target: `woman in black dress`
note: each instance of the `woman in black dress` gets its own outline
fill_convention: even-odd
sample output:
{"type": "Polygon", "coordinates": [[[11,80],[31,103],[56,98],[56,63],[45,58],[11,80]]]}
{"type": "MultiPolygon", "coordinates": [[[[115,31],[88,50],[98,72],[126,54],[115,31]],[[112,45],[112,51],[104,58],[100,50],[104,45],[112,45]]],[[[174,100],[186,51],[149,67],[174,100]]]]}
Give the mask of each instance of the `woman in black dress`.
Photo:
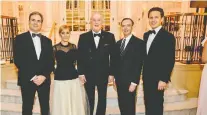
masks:
{"type": "Polygon", "coordinates": [[[70,27],[66,25],[61,25],[59,29],[59,34],[61,38],[61,42],[55,45],[54,46],[54,53],[56,60],[56,68],[54,72],[55,75],[54,80],[54,89],[52,109],[52,115],[89,115],[89,109],[88,102],[84,87],[81,83],[78,77],[78,73],[75,66],[78,57],[78,53],[77,49],[75,45],[69,42],[70,32],[70,27]]]}

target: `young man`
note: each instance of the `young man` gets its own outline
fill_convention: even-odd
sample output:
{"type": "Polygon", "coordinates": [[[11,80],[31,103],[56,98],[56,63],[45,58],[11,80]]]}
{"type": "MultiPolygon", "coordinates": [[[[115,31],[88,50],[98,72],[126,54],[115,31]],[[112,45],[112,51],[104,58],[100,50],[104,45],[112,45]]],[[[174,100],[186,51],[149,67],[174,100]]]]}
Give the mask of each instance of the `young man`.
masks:
{"type": "Polygon", "coordinates": [[[22,103],[22,115],[32,115],[33,104],[36,91],[38,92],[39,102],[40,100],[41,114],[44,115],[48,115],[49,113],[49,105],[50,83],[50,73],[53,71],[54,65],[53,51],[52,44],[51,40],[44,36],[40,34],[40,32],[42,25],[43,21],[43,17],[41,13],[37,12],[32,12],[29,16],[29,31],[16,36],[14,46],[14,62],[16,66],[18,69],[18,85],[20,85],[21,89],[23,105],[22,103]]]}
{"type": "Polygon", "coordinates": [[[164,17],[164,10],[158,7],[153,7],[155,8],[150,9],[148,13],[149,23],[152,29],[144,34],[144,40],[146,44],[146,56],[144,60],[143,75],[144,96],[145,104],[146,115],[163,115],[164,90],[166,89],[167,85],[167,84],[170,80],[171,73],[174,66],[175,60],[175,39],[173,35],[162,28],[162,24],[164,17]]]}

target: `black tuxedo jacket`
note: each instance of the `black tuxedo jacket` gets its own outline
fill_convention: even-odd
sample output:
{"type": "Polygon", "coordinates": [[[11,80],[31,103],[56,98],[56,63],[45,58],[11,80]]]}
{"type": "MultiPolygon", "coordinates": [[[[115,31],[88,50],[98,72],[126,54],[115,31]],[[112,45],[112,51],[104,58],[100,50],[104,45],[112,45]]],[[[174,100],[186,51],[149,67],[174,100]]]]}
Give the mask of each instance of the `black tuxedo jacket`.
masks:
{"type": "Polygon", "coordinates": [[[50,73],[53,71],[54,67],[54,59],[53,54],[52,43],[50,39],[49,39],[45,36],[41,35],[40,39],[41,41],[41,52],[39,60],[38,61],[35,49],[30,32],[28,32],[30,31],[26,32],[16,36],[14,44],[14,62],[16,66],[18,69],[18,85],[23,85],[28,83],[32,81],[29,80],[36,75],[43,75],[46,77],[46,81],[44,82],[49,82],[50,84],[50,73]]]}
{"type": "Polygon", "coordinates": [[[139,83],[141,70],[142,70],[143,58],[145,54],[144,52],[145,50],[145,46],[144,41],[138,38],[133,35],[132,36],[129,41],[123,52],[122,57],[120,54],[120,48],[122,41],[123,40],[119,40],[116,44],[114,50],[114,55],[112,59],[113,59],[112,63],[113,71],[114,77],[115,75],[116,82],[122,83],[129,84],[132,82],[136,83],[137,84],[139,83]]]}
{"type": "Polygon", "coordinates": [[[101,36],[99,41],[98,48],[96,48],[96,47],[92,31],[90,31],[80,35],[79,41],[78,44],[79,57],[78,62],[78,69],[79,75],[84,75],[86,76],[86,80],[89,81],[103,82],[108,80],[109,73],[110,75],[111,73],[109,56],[111,55],[113,47],[115,43],[115,38],[113,34],[105,31],[101,31],[101,36]]]}
{"type": "MultiPolygon", "coordinates": [[[[166,82],[170,81],[170,78],[172,70],[174,66],[175,60],[175,39],[173,35],[162,28],[158,31],[158,32],[153,41],[150,47],[148,54],[145,52],[146,53],[144,61],[143,74],[143,79],[146,83],[148,81],[157,82],[160,80],[166,82]]],[[[144,40],[146,44],[149,36],[149,32],[146,32],[144,35],[144,40]]]]}

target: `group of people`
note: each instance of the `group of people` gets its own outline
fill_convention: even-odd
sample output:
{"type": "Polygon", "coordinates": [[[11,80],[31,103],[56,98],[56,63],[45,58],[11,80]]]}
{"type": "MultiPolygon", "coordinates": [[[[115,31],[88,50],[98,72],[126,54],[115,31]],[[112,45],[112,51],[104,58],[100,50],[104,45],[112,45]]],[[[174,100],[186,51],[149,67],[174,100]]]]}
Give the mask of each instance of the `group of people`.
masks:
{"type": "Polygon", "coordinates": [[[117,85],[118,101],[121,115],[135,115],[136,107],[136,94],[137,86],[139,83],[141,72],[143,76],[144,99],[146,115],[163,115],[164,90],[166,89],[167,85],[170,80],[170,76],[175,62],[175,39],[173,35],[162,28],[162,24],[164,16],[164,12],[162,8],[154,7],[148,11],[149,24],[152,29],[145,33],[143,39],[138,38],[132,34],[134,22],[131,18],[124,18],[121,22],[121,26],[124,38],[116,42],[115,39],[114,34],[102,30],[103,19],[101,14],[97,12],[91,16],[91,31],[81,34],[79,39],[78,46],[69,42],[70,34],[70,30],[69,26],[65,25],[60,26],[59,30],[59,34],[61,38],[61,42],[53,46],[51,40],[41,34],[40,32],[43,22],[43,17],[41,13],[37,12],[32,12],[29,16],[29,31],[16,36],[14,46],[14,62],[18,70],[18,84],[21,88],[22,98],[22,115],[32,115],[35,93],[37,90],[40,103],[41,113],[43,115],[49,115],[50,111],[49,107],[50,87],[51,80],[50,76],[51,72],[54,72],[54,89],[51,114],[54,115],[94,115],[95,91],[97,87],[98,101],[95,115],[106,115],[106,106],[107,88],[108,82],[113,82],[117,85]],[[54,68],[55,61],[57,66],[54,68]]]}

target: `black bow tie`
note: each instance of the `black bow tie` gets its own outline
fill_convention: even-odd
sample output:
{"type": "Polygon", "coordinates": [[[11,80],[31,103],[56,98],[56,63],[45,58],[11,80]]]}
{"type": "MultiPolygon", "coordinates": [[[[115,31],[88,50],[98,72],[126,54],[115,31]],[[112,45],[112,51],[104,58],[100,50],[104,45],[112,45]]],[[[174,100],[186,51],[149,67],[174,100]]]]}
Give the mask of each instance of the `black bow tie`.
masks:
{"type": "Polygon", "coordinates": [[[155,30],[149,30],[149,34],[153,34],[151,33],[156,34],[155,30]]]}
{"type": "Polygon", "coordinates": [[[99,34],[94,34],[94,37],[99,36],[97,37],[101,37],[101,36],[100,32],[99,34]]]}
{"type": "Polygon", "coordinates": [[[33,38],[37,36],[40,38],[41,36],[41,34],[38,34],[32,33],[32,36],[33,38]]]}

